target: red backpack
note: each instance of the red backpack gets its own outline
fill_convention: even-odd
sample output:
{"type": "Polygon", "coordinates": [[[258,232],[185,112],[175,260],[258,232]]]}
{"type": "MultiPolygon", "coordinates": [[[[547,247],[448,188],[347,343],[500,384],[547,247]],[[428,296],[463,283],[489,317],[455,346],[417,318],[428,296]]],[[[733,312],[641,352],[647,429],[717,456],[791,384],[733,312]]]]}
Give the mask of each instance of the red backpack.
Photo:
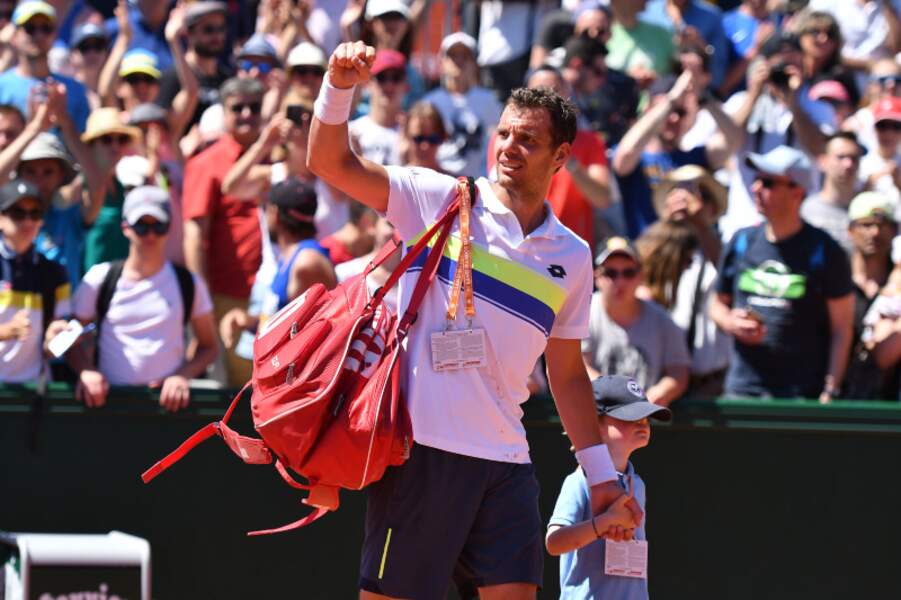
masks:
{"type": "Polygon", "coordinates": [[[402,464],[409,455],[413,431],[400,388],[399,363],[403,341],[434,278],[456,215],[463,212],[468,225],[470,202],[475,188],[471,179],[460,178],[457,196],[445,213],[409,251],[385,283],[370,298],[365,277],[397,250],[400,242],[388,244],[361,273],[329,291],[321,284],[315,284],[262,325],[254,343],[253,379],[236,396],[220,422],[209,423],[141,476],[146,484],[204,440],[217,434],[246,464],[274,464],[284,481],[294,488],[310,491],[303,502],[317,509],[296,522],[278,528],[248,533],[254,535],[281,532],[308,525],[339,506],[338,489],[360,489],[382,477],[387,467],[402,464]],[[429,252],[405,313],[400,319],[384,304],[384,297],[434,238],[435,244],[429,252]],[[247,386],[252,386],[251,408],[254,425],[262,439],[240,435],[226,425],[247,386]],[[308,480],[305,484],[295,480],[290,470],[308,480]]]}

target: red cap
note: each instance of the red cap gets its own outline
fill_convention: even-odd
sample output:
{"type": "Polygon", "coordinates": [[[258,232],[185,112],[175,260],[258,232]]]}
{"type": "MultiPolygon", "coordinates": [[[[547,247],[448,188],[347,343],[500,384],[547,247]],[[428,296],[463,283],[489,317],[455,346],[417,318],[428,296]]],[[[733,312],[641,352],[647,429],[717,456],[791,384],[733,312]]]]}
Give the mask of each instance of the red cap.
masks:
{"type": "Polygon", "coordinates": [[[850,97],[845,87],[840,82],[833,80],[824,80],[811,87],[808,94],[811,100],[819,100],[830,99],[846,103],[850,101],[850,97]]]}
{"type": "Polygon", "coordinates": [[[901,122],[901,98],[891,96],[879,100],[874,107],[873,111],[875,122],[886,120],[896,121],[901,122]]]}
{"type": "Polygon", "coordinates": [[[376,75],[384,71],[393,69],[406,70],[406,60],[403,54],[395,50],[389,49],[381,49],[377,51],[374,62],[370,70],[372,75],[376,75]]]}

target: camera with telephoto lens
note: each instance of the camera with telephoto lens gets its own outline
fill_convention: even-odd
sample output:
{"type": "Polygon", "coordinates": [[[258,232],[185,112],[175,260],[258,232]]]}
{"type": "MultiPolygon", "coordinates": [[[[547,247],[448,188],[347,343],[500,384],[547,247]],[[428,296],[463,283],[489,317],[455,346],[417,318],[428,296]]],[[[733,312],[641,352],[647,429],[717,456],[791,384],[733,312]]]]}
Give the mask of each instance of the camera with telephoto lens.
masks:
{"type": "Polygon", "coordinates": [[[768,80],[775,86],[779,88],[787,88],[789,84],[789,74],[786,69],[786,64],[780,62],[771,66],[768,80]]]}

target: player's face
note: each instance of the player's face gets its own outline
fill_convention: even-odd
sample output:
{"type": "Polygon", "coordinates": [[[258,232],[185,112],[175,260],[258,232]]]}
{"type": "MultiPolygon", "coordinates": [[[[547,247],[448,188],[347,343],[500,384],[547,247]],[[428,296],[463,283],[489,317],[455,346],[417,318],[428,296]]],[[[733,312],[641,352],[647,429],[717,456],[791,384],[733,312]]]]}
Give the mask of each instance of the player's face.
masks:
{"type": "Polygon", "coordinates": [[[651,433],[650,430],[649,419],[645,418],[638,421],[625,421],[608,416],[604,416],[601,420],[602,434],[605,442],[609,444],[624,447],[629,450],[632,450],[646,446],[649,442],[651,433]]]}
{"type": "Polygon", "coordinates": [[[504,110],[496,131],[495,156],[497,166],[498,182],[502,187],[529,191],[541,194],[546,194],[549,181],[552,175],[564,165],[569,156],[570,145],[565,143],[555,148],[552,141],[550,116],[546,110],[541,108],[520,108],[509,104],[504,110]]]}

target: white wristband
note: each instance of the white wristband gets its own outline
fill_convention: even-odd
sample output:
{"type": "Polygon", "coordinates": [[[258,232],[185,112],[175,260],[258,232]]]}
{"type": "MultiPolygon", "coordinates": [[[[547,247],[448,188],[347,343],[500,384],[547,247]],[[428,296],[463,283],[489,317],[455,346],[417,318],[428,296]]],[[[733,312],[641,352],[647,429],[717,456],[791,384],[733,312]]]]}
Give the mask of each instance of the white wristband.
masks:
{"type": "Polygon", "coordinates": [[[346,89],[337,88],[332,85],[326,75],[317,98],[314,104],[314,116],[321,122],[330,125],[338,125],[348,121],[353,103],[354,87],[346,89]]]}
{"type": "Polygon", "coordinates": [[[577,460],[585,472],[586,479],[589,487],[613,480],[617,480],[618,475],[606,445],[595,445],[575,452],[577,460]]]}

